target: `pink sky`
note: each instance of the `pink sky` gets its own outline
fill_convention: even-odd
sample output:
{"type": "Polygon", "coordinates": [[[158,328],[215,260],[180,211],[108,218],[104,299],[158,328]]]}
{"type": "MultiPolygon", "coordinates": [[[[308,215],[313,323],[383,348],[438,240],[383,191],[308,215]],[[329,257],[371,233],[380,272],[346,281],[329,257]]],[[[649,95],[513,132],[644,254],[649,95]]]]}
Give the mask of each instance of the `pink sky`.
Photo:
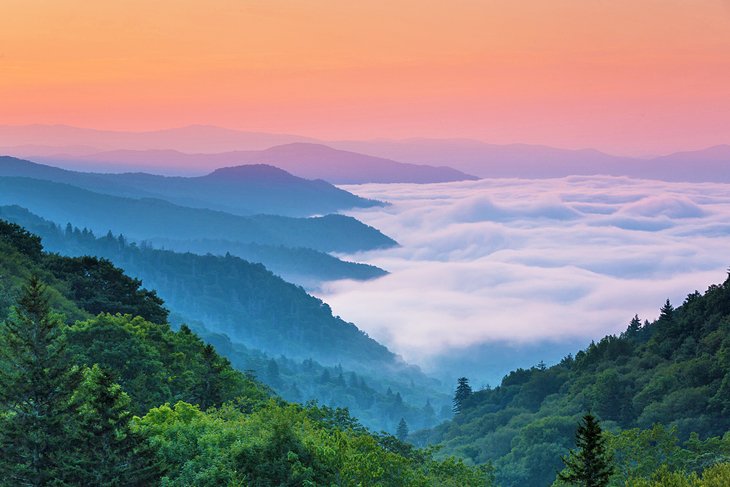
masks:
{"type": "Polygon", "coordinates": [[[0,124],[59,123],[99,128],[142,130],[202,123],[248,130],[296,133],[325,139],[389,137],[471,137],[494,143],[527,142],[572,148],[593,147],[620,154],[655,154],[730,142],[730,2],[718,0],[615,0],[611,1],[553,0],[362,1],[286,0],[180,0],[104,2],[73,0],[4,0],[0,22],[0,124]]]}

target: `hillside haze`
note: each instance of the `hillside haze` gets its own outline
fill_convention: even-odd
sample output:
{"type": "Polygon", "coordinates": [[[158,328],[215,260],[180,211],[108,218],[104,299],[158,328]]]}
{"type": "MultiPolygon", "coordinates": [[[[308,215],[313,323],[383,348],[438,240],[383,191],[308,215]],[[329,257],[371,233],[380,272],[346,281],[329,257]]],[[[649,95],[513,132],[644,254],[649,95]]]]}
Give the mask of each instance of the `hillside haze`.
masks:
{"type": "Polygon", "coordinates": [[[225,211],[241,215],[263,214],[273,214],[289,216],[306,216],[327,214],[356,207],[364,208],[380,205],[383,203],[358,197],[320,180],[313,181],[294,176],[281,169],[265,165],[254,165],[220,168],[204,176],[194,177],[168,177],[142,173],[106,174],[71,171],[10,157],[0,157],[0,176],[11,177],[26,177],[67,184],[93,191],[122,197],[163,199],[179,205],[225,211]]]}

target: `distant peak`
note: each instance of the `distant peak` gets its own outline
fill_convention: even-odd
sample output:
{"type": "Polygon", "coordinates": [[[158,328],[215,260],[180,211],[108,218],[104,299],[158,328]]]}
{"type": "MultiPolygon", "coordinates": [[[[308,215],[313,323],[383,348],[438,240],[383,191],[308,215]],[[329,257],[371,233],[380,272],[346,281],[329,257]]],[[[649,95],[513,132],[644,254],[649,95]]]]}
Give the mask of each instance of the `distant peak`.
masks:
{"type": "Polygon", "coordinates": [[[265,164],[247,164],[238,166],[226,167],[217,169],[211,173],[203,177],[214,179],[239,179],[243,178],[250,179],[262,179],[273,180],[271,179],[286,180],[297,179],[295,176],[277,167],[265,164]]]}

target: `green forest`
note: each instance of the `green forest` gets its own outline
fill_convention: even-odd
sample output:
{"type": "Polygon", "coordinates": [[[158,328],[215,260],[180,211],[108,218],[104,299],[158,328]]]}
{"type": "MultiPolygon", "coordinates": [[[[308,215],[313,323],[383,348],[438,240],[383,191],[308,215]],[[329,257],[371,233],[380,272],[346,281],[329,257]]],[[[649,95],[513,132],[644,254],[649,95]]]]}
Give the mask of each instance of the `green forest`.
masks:
{"type": "MultiPolygon", "coordinates": [[[[497,388],[462,393],[455,418],[431,430],[414,433],[408,438],[416,444],[441,444],[443,455],[454,454],[475,464],[492,463],[499,486],[545,486],[562,467],[561,458],[573,444],[573,433],[582,414],[588,410],[601,419],[617,466],[610,485],[647,485],[656,474],[660,479],[688,475],[698,475],[707,467],[730,460],[730,276],[724,283],[710,287],[704,294],[693,291],[677,309],[668,300],[661,308],[660,318],[651,323],[634,316],[621,336],[608,336],[551,367],[541,363],[529,369],[518,369],[506,375],[497,388]]],[[[726,468],[724,482],[709,485],[730,485],[726,468]]],[[[662,480],[656,485],[686,485],[662,480]]]]}
{"type": "Polygon", "coordinates": [[[110,234],[97,239],[90,230],[60,226],[38,217],[19,207],[0,207],[0,217],[21,225],[41,237],[45,249],[69,256],[93,255],[109,260],[159,293],[170,309],[170,322],[174,329],[184,323],[209,342],[240,371],[247,371],[261,378],[278,394],[288,400],[305,403],[311,400],[333,407],[347,407],[364,425],[377,431],[384,430],[394,432],[402,417],[412,430],[435,426],[440,421],[451,417],[450,400],[446,386],[401,361],[385,347],[368,337],[353,325],[333,316],[329,306],[297,287],[274,275],[261,265],[248,262],[236,257],[173,252],[127,242],[124,237],[110,234]]]}
{"type": "Polygon", "coordinates": [[[69,258],[43,252],[40,239],[15,224],[0,221],[0,266],[3,318],[0,332],[0,477],[4,485],[205,485],[303,486],[330,485],[446,486],[485,485],[492,481],[488,467],[471,467],[454,458],[435,460],[433,449],[417,449],[389,434],[372,434],[344,409],[287,403],[260,382],[238,371],[186,326],[174,332],[166,322],[167,312],[159,298],[107,261],[89,257],[69,258]]]}
{"type": "MultiPolygon", "coordinates": [[[[667,300],[654,323],[634,317],[622,335],[608,336],[551,367],[543,363],[511,372],[494,389],[472,390],[467,377],[458,380],[452,399],[454,418],[430,429],[422,418],[444,419],[428,401],[420,408],[407,407],[399,393],[372,390],[361,374],[307,359],[276,358],[234,342],[221,333],[197,334],[203,323],[184,324],[166,308],[162,298],[107,260],[88,256],[66,257],[45,251],[40,238],[16,224],[0,220],[0,435],[2,485],[133,485],[374,486],[541,486],[554,485],[719,487],[730,485],[730,277],[702,294],[694,291],[676,308],[667,300]],[[333,401],[388,403],[394,435],[366,427],[348,408],[303,400],[313,387],[303,377],[329,391],[333,401]]],[[[86,239],[136,249],[114,236],[97,239],[87,231],[86,239]]]]}

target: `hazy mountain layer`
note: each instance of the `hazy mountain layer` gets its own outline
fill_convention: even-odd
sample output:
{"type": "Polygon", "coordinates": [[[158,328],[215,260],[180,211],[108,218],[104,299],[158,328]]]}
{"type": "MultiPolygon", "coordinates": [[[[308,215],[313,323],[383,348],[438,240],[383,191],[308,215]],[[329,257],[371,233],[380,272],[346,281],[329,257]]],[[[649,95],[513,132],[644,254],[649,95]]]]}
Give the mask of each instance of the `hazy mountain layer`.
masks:
{"type": "Polygon", "coordinates": [[[112,195],[136,198],[158,198],[186,206],[219,210],[242,215],[259,214],[273,214],[289,216],[307,216],[331,213],[344,209],[377,206],[379,202],[363,199],[323,181],[311,181],[294,176],[280,169],[264,165],[252,165],[217,169],[206,176],[194,177],[166,177],[143,173],[113,174],[98,174],[70,171],[10,157],[0,157],[0,176],[13,177],[27,177],[69,184],[89,190],[112,195]]]}
{"type": "Polygon", "coordinates": [[[423,183],[444,182],[476,179],[475,177],[449,167],[402,163],[388,159],[334,149],[325,145],[308,143],[293,143],[256,151],[238,151],[210,154],[188,154],[173,150],[159,150],[143,151],[121,150],[74,156],[54,155],[38,157],[44,161],[69,167],[85,167],[91,170],[124,171],[155,170],[163,173],[192,172],[202,172],[225,166],[268,164],[278,167],[298,176],[309,179],[322,179],[335,184],[384,183],[423,183]]]}
{"type": "MultiPolygon", "coordinates": [[[[16,207],[0,207],[0,220],[13,221],[41,236],[46,250],[70,256],[93,255],[107,259],[125,269],[125,273],[140,279],[148,288],[159,286],[158,292],[173,313],[173,324],[187,323],[208,340],[240,370],[251,370],[286,398],[295,401],[317,400],[325,404],[347,407],[373,429],[394,431],[400,418],[405,418],[414,427],[434,426],[436,421],[450,416],[449,399],[440,383],[423,375],[419,370],[400,361],[384,347],[368,337],[352,325],[332,316],[327,305],[305,293],[302,289],[283,281],[260,266],[234,257],[197,256],[128,245],[118,237],[96,238],[86,230],[72,229],[67,230],[16,207]]],[[[19,267],[30,273],[34,267],[27,263],[13,266],[0,254],[0,269],[4,269],[5,282],[18,284],[14,269],[19,267]]],[[[115,304],[107,299],[109,311],[141,313],[148,308],[131,308],[129,304],[115,304]]],[[[168,311],[160,312],[157,303],[145,316],[163,323],[168,311]]],[[[0,284],[0,308],[12,299],[0,284]]],[[[75,311],[66,311],[70,318],[83,318],[89,316],[75,311]]],[[[96,292],[94,285],[81,286],[86,295],[96,292]]],[[[72,260],[58,257],[60,268],[66,268],[72,260]]],[[[96,304],[86,305],[92,314],[101,310],[96,304]]],[[[137,300],[144,304],[150,299],[141,294],[137,300]]],[[[0,243],[4,240],[0,223],[0,243]]],[[[34,253],[40,255],[40,245],[34,253]]]]}
{"type": "Polygon", "coordinates": [[[111,230],[136,240],[156,238],[187,239],[198,239],[202,236],[212,239],[224,239],[238,242],[295,247],[306,247],[322,251],[354,251],[392,246],[395,242],[372,227],[367,226],[352,218],[340,215],[330,215],[314,218],[295,218],[265,215],[239,216],[213,210],[192,208],[176,205],[163,200],[147,198],[141,199],[126,198],[97,193],[69,185],[35,179],[0,177],[0,204],[10,205],[18,204],[43,217],[58,222],[73,222],[82,227],[87,227],[99,235],[111,230]]]}
{"type": "Polygon", "coordinates": [[[730,146],[718,146],[696,151],[682,152],[660,157],[644,159],[611,155],[592,149],[571,150],[538,145],[522,144],[497,145],[468,139],[407,139],[401,140],[349,141],[330,142],[334,147],[415,164],[445,165],[485,178],[548,178],[575,175],[609,175],[673,181],[702,182],[730,182],[730,146]]]}
{"type": "Polygon", "coordinates": [[[249,132],[204,125],[194,125],[177,128],[137,132],[100,130],[81,128],[63,125],[49,125],[36,124],[16,126],[0,126],[0,147],[36,145],[37,146],[76,146],[77,152],[79,147],[93,147],[99,150],[131,149],[135,150],[166,149],[171,148],[187,152],[216,152],[238,150],[260,150],[276,145],[297,142],[315,142],[314,139],[295,135],[249,132]]]}

